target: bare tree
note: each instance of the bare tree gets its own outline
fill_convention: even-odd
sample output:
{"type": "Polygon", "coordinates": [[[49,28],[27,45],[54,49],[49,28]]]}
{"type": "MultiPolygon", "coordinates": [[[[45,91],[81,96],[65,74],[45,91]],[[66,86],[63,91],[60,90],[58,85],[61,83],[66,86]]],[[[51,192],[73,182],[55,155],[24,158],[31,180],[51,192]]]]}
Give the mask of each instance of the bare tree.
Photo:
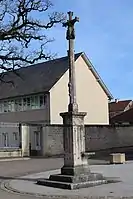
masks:
{"type": "MultiPolygon", "coordinates": [[[[47,36],[47,30],[53,28],[55,24],[62,23],[65,18],[63,14],[64,13],[54,12],[49,13],[50,8],[53,6],[52,2],[49,0],[0,0],[0,68],[0,72],[13,71],[18,67],[20,67],[26,64],[32,64],[41,59],[51,59],[52,56],[51,53],[47,52],[46,47],[48,43],[54,40],[47,36]]],[[[1,73],[0,80],[4,82],[3,77],[5,73],[1,73]]]]}

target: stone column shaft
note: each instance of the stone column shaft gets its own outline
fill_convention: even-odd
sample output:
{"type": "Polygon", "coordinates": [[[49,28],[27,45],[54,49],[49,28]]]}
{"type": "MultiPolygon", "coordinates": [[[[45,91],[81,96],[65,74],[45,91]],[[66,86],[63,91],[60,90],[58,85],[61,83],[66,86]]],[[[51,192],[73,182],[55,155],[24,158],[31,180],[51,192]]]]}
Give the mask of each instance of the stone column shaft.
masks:
{"type": "Polygon", "coordinates": [[[68,59],[69,57],[69,100],[70,100],[69,102],[68,111],[73,112],[78,112],[78,107],[76,97],[76,86],[75,71],[75,60],[74,49],[73,51],[74,47],[74,40],[72,39],[70,39],[69,42],[68,59]]]}
{"type": "Polygon", "coordinates": [[[76,97],[76,88],[75,79],[76,81],[75,76],[75,58],[73,49],[74,47],[74,41],[75,40],[71,39],[70,38],[69,42],[68,59],[69,57],[69,79],[70,87],[71,87],[69,95],[70,95],[70,104],[77,104],[76,97]]]}

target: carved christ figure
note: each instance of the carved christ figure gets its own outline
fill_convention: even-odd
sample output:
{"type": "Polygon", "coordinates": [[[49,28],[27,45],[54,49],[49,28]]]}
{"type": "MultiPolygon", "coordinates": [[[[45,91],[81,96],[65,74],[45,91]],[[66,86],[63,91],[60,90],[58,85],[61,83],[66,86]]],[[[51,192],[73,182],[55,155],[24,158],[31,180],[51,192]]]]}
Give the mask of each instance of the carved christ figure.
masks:
{"type": "Polygon", "coordinates": [[[79,22],[79,18],[77,17],[76,16],[73,20],[72,18],[73,14],[72,12],[68,12],[69,16],[69,20],[65,23],[63,23],[64,28],[65,27],[68,27],[66,37],[67,40],[73,39],[74,41],[75,37],[75,33],[74,24],[77,22],[79,22]]]}

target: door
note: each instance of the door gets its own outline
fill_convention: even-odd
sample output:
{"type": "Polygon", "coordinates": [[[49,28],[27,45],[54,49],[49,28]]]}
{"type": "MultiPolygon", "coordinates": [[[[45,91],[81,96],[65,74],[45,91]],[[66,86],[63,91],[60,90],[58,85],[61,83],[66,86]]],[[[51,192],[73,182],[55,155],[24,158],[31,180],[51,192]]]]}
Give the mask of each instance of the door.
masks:
{"type": "Polygon", "coordinates": [[[41,150],[40,137],[40,131],[34,131],[34,137],[35,149],[36,151],[40,151],[41,150]]]}

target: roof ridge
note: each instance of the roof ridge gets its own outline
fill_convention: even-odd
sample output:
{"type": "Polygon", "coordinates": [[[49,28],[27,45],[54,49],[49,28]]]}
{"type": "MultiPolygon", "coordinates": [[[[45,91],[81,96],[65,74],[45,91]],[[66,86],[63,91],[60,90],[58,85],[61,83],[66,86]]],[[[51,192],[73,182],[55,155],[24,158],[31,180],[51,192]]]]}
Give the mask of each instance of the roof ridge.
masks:
{"type": "Polygon", "coordinates": [[[117,101],[112,101],[108,103],[115,103],[124,102],[133,101],[132,99],[128,99],[130,100],[119,100],[116,102],[117,101]]]}
{"type": "MultiPolygon", "coordinates": [[[[68,56],[62,56],[64,57],[60,57],[46,61],[45,61],[38,63],[32,64],[25,66],[21,67],[15,70],[25,69],[31,67],[35,67],[42,64],[50,63],[56,61],[60,61],[64,59],[68,58],[68,56]]],[[[78,52],[80,53],[75,53],[75,56],[77,56],[75,60],[76,61],[77,60],[79,56],[83,54],[83,52],[78,52]]]]}

